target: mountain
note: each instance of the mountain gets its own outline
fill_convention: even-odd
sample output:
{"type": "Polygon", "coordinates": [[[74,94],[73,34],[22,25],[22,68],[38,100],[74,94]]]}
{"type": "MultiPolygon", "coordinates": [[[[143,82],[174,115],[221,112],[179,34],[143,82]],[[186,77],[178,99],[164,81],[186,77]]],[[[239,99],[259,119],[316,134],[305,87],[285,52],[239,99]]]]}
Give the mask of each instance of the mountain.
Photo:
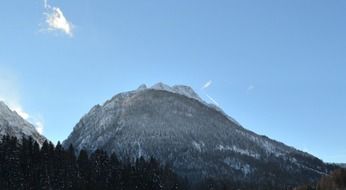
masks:
{"type": "Polygon", "coordinates": [[[20,116],[14,111],[10,110],[9,108],[4,102],[0,101],[0,137],[6,135],[16,137],[20,140],[23,137],[31,137],[37,142],[38,142],[41,146],[46,139],[46,138],[39,134],[36,130],[34,126],[20,116]]]}
{"type": "Polygon", "coordinates": [[[114,152],[123,159],[132,159],[141,157],[148,158],[152,156],[169,165],[180,175],[195,183],[205,178],[212,178],[220,180],[231,180],[236,182],[257,184],[281,187],[294,186],[319,179],[323,175],[328,173],[334,168],[311,155],[264,136],[259,135],[244,128],[232,118],[224,113],[218,106],[204,102],[190,87],[180,85],[172,87],[159,83],[149,88],[143,85],[136,90],[118,94],[103,104],[94,106],[77,124],[67,139],[62,144],[66,147],[72,144],[78,150],[85,149],[92,152],[98,149],[104,149],[110,153],[114,152]]]}

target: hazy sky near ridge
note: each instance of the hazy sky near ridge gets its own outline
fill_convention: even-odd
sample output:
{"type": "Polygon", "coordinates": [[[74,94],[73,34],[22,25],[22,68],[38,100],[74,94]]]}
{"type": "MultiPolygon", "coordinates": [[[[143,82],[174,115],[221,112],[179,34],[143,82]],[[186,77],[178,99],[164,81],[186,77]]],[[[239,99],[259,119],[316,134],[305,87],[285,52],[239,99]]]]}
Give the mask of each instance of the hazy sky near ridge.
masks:
{"type": "Polygon", "coordinates": [[[149,86],[161,81],[170,85],[183,84],[193,87],[200,96],[207,101],[217,104],[246,128],[311,153],[329,162],[346,162],[346,15],[346,1],[294,0],[290,1],[278,0],[251,1],[245,0],[238,1],[226,0],[215,1],[205,0],[130,1],[105,0],[101,1],[81,0],[2,0],[0,4],[1,29],[0,34],[0,97],[29,120],[39,126],[45,136],[55,142],[65,140],[79,119],[96,104],[100,104],[120,92],[136,89],[140,84],[145,83],[149,86]]]}

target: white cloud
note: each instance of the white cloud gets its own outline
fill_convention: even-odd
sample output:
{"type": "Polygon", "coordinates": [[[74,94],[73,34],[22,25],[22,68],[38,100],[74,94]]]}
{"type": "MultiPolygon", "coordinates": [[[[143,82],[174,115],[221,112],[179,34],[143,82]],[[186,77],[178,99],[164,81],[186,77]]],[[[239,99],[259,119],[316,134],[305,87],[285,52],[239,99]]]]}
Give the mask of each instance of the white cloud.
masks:
{"type": "Polygon", "coordinates": [[[219,106],[218,102],[216,102],[216,100],[212,98],[212,97],[207,94],[205,95],[209,98],[208,99],[212,101],[212,103],[218,106],[219,106]]]}
{"type": "Polygon", "coordinates": [[[38,116],[33,116],[25,111],[24,110],[20,102],[20,97],[19,86],[16,78],[14,73],[10,71],[3,69],[0,72],[0,101],[2,101],[13,111],[14,111],[24,119],[28,121],[33,124],[38,132],[43,132],[44,127],[43,122],[43,120],[41,116],[37,117],[38,116]]]}
{"type": "Polygon", "coordinates": [[[206,89],[210,87],[212,84],[212,80],[207,81],[204,85],[203,85],[201,89],[204,91],[206,96],[214,105],[219,106],[218,102],[206,93],[206,89]]]}
{"type": "Polygon", "coordinates": [[[16,106],[18,107],[12,107],[11,109],[16,112],[17,112],[17,114],[21,116],[23,119],[28,120],[30,117],[30,115],[24,111],[23,110],[20,106],[16,106]]]}
{"type": "Polygon", "coordinates": [[[210,85],[211,87],[212,81],[212,80],[207,81],[203,86],[202,89],[207,89],[210,85]]]}
{"type": "Polygon", "coordinates": [[[44,14],[46,18],[45,19],[45,23],[46,21],[48,31],[58,31],[62,32],[71,37],[73,36],[73,26],[71,22],[67,20],[67,19],[60,8],[58,7],[51,6],[48,2],[48,0],[44,0],[44,4],[45,12],[44,14]]]}
{"type": "Polygon", "coordinates": [[[42,121],[37,121],[36,123],[35,121],[35,126],[38,133],[42,135],[43,134],[44,126],[42,121]]]}

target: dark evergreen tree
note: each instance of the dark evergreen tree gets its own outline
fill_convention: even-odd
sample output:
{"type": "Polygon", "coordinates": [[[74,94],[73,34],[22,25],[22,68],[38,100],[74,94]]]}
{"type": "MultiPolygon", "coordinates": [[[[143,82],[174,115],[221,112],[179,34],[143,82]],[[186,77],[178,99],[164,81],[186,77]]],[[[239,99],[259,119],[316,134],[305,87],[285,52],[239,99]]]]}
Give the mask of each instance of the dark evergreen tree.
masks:
{"type": "Polygon", "coordinates": [[[85,150],[81,150],[78,157],[77,162],[77,167],[78,172],[77,177],[77,189],[81,189],[90,190],[92,189],[91,176],[92,169],[88,156],[87,152],[85,150]]]}
{"type": "Polygon", "coordinates": [[[122,181],[122,177],[121,173],[122,171],[122,167],[120,162],[117,157],[115,153],[112,153],[110,157],[110,177],[109,184],[110,182],[110,187],[119,187],[116,189],[123,190],[124,190],[124,182],[122,181]]]}
{"type": "Polygon", "coordinates": [[[120,161],[114,153],[109,157],[105,151],[97,150],[89,156],[85,150],[81,150],[77,158],[73,147],[71,146],[66,151],[61,145],[59,141],[55,147],[52,143],[47,141],[43,143],[41,149],[36,141],[35,143],[32,138],[24,138],[19,141],[16,138],[5,136],[0,140],[0,190],[100,190],[177,190],[184,189],[180,179],[172,172],[168,166],[162,166],[158,161],[153,158],[146,160],[142,157],[138,159],[133,163],[129,161],[120,161]]]}
{"type": "Polygon", "coordinates": [[[64,155],[65,153],[63,148],[59,141],[55,148],[53,162],[54,167],[51,169],[53,170],[52,172],[54,176],[53,180],[52,178],[52,183],[53,189],[62,188],[60,189],[65,189],[65,185],[66,185],[64,180],[65,178],[65,166],[63,162],[61,161],[64,159],[64,155]]]}
{"type": "Polygon", "coordinates": [[[6,137],[2,139],[4,143],[2,145],[2,151],[4,155],[2,157],[1,163],[5,163],[6,164],[2,164],[1,175],[3,179],[3,188],[8,188],[23,189],[24,179],[23,173],[21,172],[20,155],[20,149],[18,145],[18,141],[16,137],[6,137]]]}
{"type": "MultiPolygon", "coordinates": [[[[21,170],[23,178],[24,179],[26,180],[24,184],[23,182],[23,189],[25,189],[29,190],[34,189],[35,185],[35,177],[33,172],[35,167],[35,163],[34,156],[35,152],[34,151],[34,140],[30,137],[28,138],[22,138],[22,146],[20,146],[20,160],[21,170]]],[[[36,154],[38,153],[37,151],[36,154]]]]}
{"type": "Polygon", "coordinates": [[[92,178],[96,189],[108,189],[109,181],[111,172],[110,171],[110,162],[107,153],[101,150],[96,150],[95,152],[91,154],[90,158],[91,164],[94,169],[92,173],[92,178]]]}
{"type": "Polygon", "coordinates": [[[39,158],[40,166],[38,167],[39,169],[39,187],[43,190],[49,190],[51,186],[50,175],[49,169],[50,169],[49,163],[50,155],[49,145],[48,141],[45,141],[42,146],[40,153],[40,160],[39,158]]]}
{"type": "Polygon", "coordinates": [[[75,154],[75,151],[72,145],[70,145],[67,151],[64,152],[62,161],[65,168],[65,178],[64,176],[65,188],[63,189],[70,190],[74,189],[77,185],[77,179],[78,170],[77,172],[78,167],[77,166],[77,162],[75,154]]]}

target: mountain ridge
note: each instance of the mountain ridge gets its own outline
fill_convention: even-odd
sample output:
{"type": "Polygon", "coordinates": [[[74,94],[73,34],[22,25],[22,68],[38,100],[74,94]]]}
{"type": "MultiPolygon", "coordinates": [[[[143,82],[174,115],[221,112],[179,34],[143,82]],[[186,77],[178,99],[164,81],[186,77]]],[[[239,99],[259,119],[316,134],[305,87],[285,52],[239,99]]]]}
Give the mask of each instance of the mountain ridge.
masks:
{"type": "Polygon", "coordinates": [[[268,167],[280,171],[278,175],[269,179],[259,178],[260,183],[269,183],[268,180],[282,180],[282,176],[289,175],[292,179],[284,181],[286,185],[295,185],[303,181],[312,181],[329,172],[331,168],[316,157],[274,140],[257,134],[244,128],[230,116],[198,99],[189,97],[190,92],[187,94],[174,92],[170,86],[160,84],[148,89],[143,86],[136,90],[117,94],[103,104],[94,106],[77,124],[70,135],[63,143],[65,147],[71,144],[75,146],[77,150],[85,149],[91,151],[101,148],[109,152],[115,152],[122,158],[137,158],[142,156],[146,158],[152,156],[166,163],[170,163],[175,171],[181,175],[187,177],[193,181],[207,177],[224,178],[228,177],[240,181],[248,181],[252,178],[264,175],[272,175],[270,170],[264,169],[268,167]]]}
{"type": "Polygon", "coordinates": [[[23,137],[27,137],[25,138],[31,137],[37,142],[41,145],[42,145],[45,140],[47,140],[45,137],[38,133],[35,127],[30,123],[19,115],[16,111],[12,111],[3,101],[0,101],[0,136],[3,136],[8,135],[14,137],[15,137],[20,140],[23,137]]]}

